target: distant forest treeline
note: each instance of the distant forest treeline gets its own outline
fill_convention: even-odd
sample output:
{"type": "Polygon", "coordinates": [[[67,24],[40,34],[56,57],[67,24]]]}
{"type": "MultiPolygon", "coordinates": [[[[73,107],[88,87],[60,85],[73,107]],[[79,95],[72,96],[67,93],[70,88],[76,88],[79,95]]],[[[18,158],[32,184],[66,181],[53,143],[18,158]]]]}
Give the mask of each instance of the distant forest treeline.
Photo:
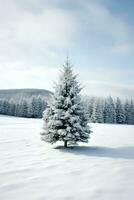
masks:
{"type": "MultiPolygon", "coordinates": [[[[124,124],[134,124],[134,102],[132,99],[128,100],[122,100],[119,98],[114,99],[110,96],[111,97],[105,98],[87,97],[82,100],[86,109],[89,120],[89,122],[98,123],[113,123],[124,124]]],[[[40,90],[17,90],[17,94],[15,90],[11,92],[10,91],[10,95],[7,91],[6,94],[1,93],[3,94],[0,96],[0,114],[7,115],[22,117],[33,118],[42,118],[43,111],[46,109],[47,105],[47,101],[49,101],[52,93],[48,91],[46,93],[45,89],[40,96],[40,90]],[[15,95],[11,95],[12,92],[15,95]]]]}
{"type": "Polygon", "coordinates": [[[47,105],[47,100],[48,102],[51,97],[52,93],[50,91],[41,89],[12,89],[8,90],[0,90],[0,114],[21,117],[37,118],[41,118],[42,116],[42,114],[45,109],[47,105]]]}
{"type": "Polygon", "coordinates": [[[110,96],[107,98],[97,98],[93,97],[84,99],[84,103],[86,108],[90,123],[91,122],[96,123],[100,123],[125,124],[134,124],[134,101],[131,99],[122,100],[119,98],[114,99],[110,96]]]}
{"type": "Polygon", "coordinates": [[[45,109],[46,109],[47,105],[47,103],[42,97],[38,96],[34,96],[29,99],[23,99],[19,102],[15,102],[14,100],[9,100],[1,99],[0,102],[0,114],[14,116],[20,117],[33,118],[42,118],[42,114],[45,109]]]}

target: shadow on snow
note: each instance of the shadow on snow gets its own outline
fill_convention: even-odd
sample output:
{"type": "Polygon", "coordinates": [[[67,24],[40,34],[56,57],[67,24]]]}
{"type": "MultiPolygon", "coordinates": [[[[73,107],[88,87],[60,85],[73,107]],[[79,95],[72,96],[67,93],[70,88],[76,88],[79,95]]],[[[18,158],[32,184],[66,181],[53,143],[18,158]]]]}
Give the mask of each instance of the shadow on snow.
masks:
{"type": "Polygon", "coordinates": [[[101,157],[112,158],[129,159],[134,159],[134,146],[128,146],[118,147],[110,148],[112,147],[95,146],[94,147],[90,146],[77,146],[65,148],[62,146],[58,146],[54,148],[59,150],[65,153],[69,153],[77,155],[82,155],[90,157],[92,156],[95,157],[101,157]]]}

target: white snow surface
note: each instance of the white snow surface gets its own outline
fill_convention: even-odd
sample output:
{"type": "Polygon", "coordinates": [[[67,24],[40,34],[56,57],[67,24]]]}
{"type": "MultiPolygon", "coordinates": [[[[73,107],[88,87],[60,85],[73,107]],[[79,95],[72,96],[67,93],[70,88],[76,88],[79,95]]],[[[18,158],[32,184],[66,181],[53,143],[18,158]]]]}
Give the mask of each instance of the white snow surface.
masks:
{"type": "Polygon", "coordinates": [[[40,133],[42,125],[42,119],[30,119],[10,117],[0,116],[0,200],[133,200],[134,198],[134,126],[120,125],[91,124],[92,130],[91,138],[89,144],[85,145],[81,144],[77,147],[65,149],[61,147],[62,143],[58,144],[52,146],[40,140],[40,133]]]}

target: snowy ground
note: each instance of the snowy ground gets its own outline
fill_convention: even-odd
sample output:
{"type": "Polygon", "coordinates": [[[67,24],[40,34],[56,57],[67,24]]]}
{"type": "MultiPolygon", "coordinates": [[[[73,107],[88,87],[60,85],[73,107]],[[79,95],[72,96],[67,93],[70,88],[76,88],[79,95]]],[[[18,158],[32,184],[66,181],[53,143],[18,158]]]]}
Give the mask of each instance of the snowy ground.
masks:
{"type": "Polygon", "coordinates": [[[133,200],[134,198],[134,126],[118,125],[114,125],[92,124],[93,133],[89,145],[84,146],[82,145],[73,149],[57,149],[41,141],[39,133],[42,125],[42,120],[36,119],[28,119],[0,116],[0,200],[133,200]]]}

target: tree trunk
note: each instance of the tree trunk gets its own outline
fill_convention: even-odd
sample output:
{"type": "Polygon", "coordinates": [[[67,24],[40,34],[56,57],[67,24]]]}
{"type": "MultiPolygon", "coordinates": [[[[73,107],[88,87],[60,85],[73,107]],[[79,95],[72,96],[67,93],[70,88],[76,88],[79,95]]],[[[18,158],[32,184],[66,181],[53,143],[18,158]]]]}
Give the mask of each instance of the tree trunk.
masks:
{"type": "Polygon", "coordinates": [[[64,147],[67,148],[67,141],[64,141],[64,147]]]}

